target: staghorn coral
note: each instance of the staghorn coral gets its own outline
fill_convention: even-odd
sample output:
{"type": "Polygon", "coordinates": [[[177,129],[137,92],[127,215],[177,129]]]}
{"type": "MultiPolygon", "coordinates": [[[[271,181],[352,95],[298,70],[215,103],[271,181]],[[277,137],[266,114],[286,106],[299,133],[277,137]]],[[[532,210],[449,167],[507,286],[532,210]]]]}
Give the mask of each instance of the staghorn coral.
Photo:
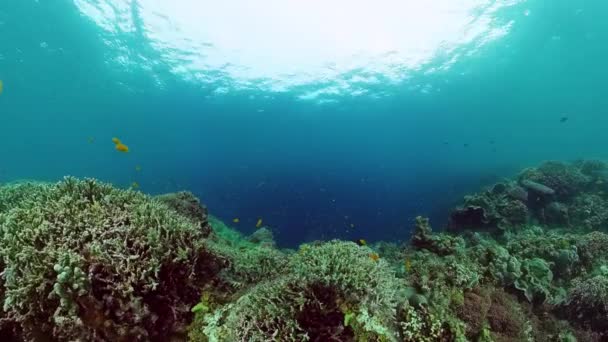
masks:
{"type": "Polygon", "coordinates": [[[203,233],[191,221],[175,213],[165,206],[138,192],[119,190],[91,179],[79,180],[69,177],[54,185],[44,185],[31,195],[26,195],[14,208],[0,214],[0,250],[5,266],[4,274],[5,288],[4,308],[10,319],[22,326],[24,339],[37,340],[44,334],[60,340],[105,340],[120,341],[129,339],[164,340],[181,329],[192,314],[186,309],[200,297],[199,286],[215,273],[213,259],[203,248],[203,233]]]}

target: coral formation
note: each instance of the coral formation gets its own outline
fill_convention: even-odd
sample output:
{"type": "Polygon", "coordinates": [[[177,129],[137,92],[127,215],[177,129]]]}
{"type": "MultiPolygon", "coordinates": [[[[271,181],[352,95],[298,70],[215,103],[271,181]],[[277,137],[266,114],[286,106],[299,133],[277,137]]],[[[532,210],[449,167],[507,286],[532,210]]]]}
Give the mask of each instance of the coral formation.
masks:
{"type": "Polygon", "coordinates": [[[208,276],[202,232],[187,219],[174,213],[164,205],[138,192],[119,190],[93,180],[79,180],[68,178],[57,184],[20,187],[28,191],[14,207],[0,214],[0,251],[4,265],[4,309],[9,319],[20,324],[25,339],[38,340],[37,336],[48,335],[61,340],[82,339],[87,340],[100,339],[113,340],[142,339],[163,340],[183,329],[180,325],[190,313],[183,309],[198,300],[200,288],[208,276]]]}
{"type": "Polygon", "coordinates": [[[598,342],[608,339],[608,165],[599,161],[578,161],[574,163],[548,162],[465,198],[450,214],[447,232],[434,232],[427,218],[416,217],[410,243],[379,242],[363,246],[339,240],[302,244],[298,250],[279,250],[269,227],[260,227],[247,237],[209,214],[194,194],[186,192],[151,197],[132,190],[121,190],[96,181],[68,178],[56,184],[24,182],[0,186],[0,296],[4,309],[0,314],[0,339],[5,340],[190,341],[383,341],[429,342],[434,341],[571,341],[598,342]]]}

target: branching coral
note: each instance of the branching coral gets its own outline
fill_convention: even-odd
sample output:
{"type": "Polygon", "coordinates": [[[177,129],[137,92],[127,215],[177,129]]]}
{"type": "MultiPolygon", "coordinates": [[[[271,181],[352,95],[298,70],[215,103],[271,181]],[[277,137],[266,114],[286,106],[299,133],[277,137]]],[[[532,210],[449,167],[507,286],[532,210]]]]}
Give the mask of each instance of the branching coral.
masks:
{"type": "Polygon", "coordinates": [[[4,273],[5,289],[4,308],[12,319],[22,325],[26,339],[35,339],[40,334],[48,334],[58,339],[121,340],[133,338],[159,340],[169,337],[191,314],[183,308],[197,301],[199,296],[198,288],[205,280],[202,270],[213,269],[202,265],[213,261],[203,249],[203,232],[189,220],[175,213],[165,206],[138,192],[120,190],[93,180],[66,179],[58,184],[45,186],[10,210],[0,214],[1,245],[0,252],[6,266],[4,273]]]}
{"type": "Polygon", "coordinates": [[[155,199],[166,205],[170,208],[174,210],[179,214],[190,219],[198,225],[206,236],[210,234],[211,228],[208,222],[208,215],[207,208],[201,204],[199,199],[190,192],[182,191],[183,192],[172,193],[156,196],[155,199]]]}
{"type": "Polygon", "coordinates": [[[319,245],[305,245],[289,260],[289,270],[287,274],[255,286],[231,305],[224,307],[206,317],[207,326],[203,330],[210,338],[214,336],[223,341],[265,341],[269,340],[296,341],[346,340],[364,337],[366,341],[383,340],[390,341],[395,339],[394,317],[400,283],[383,259],[376,261],[369,257],[371,250],[353,243],[333,241],[319,245]]]}

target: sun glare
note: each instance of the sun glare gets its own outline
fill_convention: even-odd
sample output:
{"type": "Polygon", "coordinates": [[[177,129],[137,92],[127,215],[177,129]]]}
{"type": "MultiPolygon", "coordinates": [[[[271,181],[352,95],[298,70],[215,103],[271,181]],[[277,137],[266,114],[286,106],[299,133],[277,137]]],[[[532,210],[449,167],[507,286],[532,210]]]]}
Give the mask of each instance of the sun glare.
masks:
{"type": "MultiPolygon", "coordinates": [[[[239,88],[254,88],[269,91],[285,91],[298,87],[307,89],[303,97],[315,97],[324,93],[338,93],[361,94],[366,92],[360,85],[374,83],[380,79],[399,82],[407,78],[410,72],[421,69],[440,53],[444,55],[467,43],[477,49],[479,44],[501,37],[508,32],[509,23],[496,24],[494,14],[502,7],[512,5],[519,1],[449,0],[259,0],[255,1],[243,0],[138,0],[74,0],[79,9],[106,31],[109,46],[120,47],[120,37],[131,35],[143,36],[174,73],[192,81],[218,85],[218,91],[229,91],[239,88]]],[[[116,59],[128,64],[128,55],[116,59]]],[[[122,46],[123,54],[131,48],[122,46]]]]}

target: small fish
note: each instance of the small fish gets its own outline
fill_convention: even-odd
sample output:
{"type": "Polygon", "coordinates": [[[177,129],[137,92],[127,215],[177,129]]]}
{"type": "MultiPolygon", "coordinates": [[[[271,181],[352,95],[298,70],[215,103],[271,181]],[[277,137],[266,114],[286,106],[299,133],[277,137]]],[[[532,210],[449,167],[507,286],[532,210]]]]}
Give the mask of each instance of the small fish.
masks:
{"type": "Polygon", "coordinates": [[[138,189],[139,188],[139,184],[136,182],[132,182],[131,187],[135,189],[138,189]]]}
{"type": "Polygon", "coordinates": [[[95,139],[94,137],[90,137],[87,139],[89,144],[90,144],[94,143],[95,139]]]}
{"type": "Polygon", "coordinates": [[[121,143],[117,143],[119,144],[116,144],[115,148],[117,151],[126,153],[129,152],[129,148],[125,145],[121,143]]]}
{"type": "Polygon", "coordinates": [[[138,172],[140,172],[142,168],[141,167],[140,165],[136,165],[135,167],[135,171],[138,172]]]}
{"type": "Polygon", "coordinates": [[[4,81],[0,80],[0,94],[2,94],[3,90],[3,82],[4,81]]]}
{"type": "Polygon", "coordinates": [[[470,144],[466,143],[463,145],[465,148],[469,147],[469,145],[470,144]]]}
{"type": "Polygon", "coordinates": [[[566,116],[564,116],[560,118],[560,123],[564,123],[568,121],[570,119],[566,116]]]}
{"type": "Polygon", "coordinates": [[[351,228],[354,228],[355,226],[352,222],[350,225],[351,228]]]}
{"type": "Polygon", "coordinates": [[[239,218],[235,218],[231,221],[233,221],[233,223],[239,223],[240,221],[240,219],[239,218]]]}
{"type": "Polygon", "coordinates": [[[411,269],[411,260],[408,256],[408,258],[406,258],[404,262],[404,266],[406,271],[407,272],[409,273],[411,269]]]}
{"type": "Polygon", "coordinates": [[[376,253],[370,253],[369,256],[373,261],[378,262],[378,261],[380,258],[380,256],[376,253]]]}
{"type": "Polygon", "coordinates": [[[601,185],[604,184],[604,181],[600,179],[598,179],[595,184],[597,185],[601,185]]]}
{"type": "Polygon", "coordinates": [[[256,224],[256,228],[260,228],[262,225],[262,218],[259,218],[256,224]]]}
{"type": "Polygon", "coordinates": [[[112,140],[113,143],[116,144],[121,144],[121,140],[115,137],[113,137],[112,140]]]}
{"type": "Polygon", "coordinates": [[[366,246],[367,244],[366,240],[364,239],[359,239],[355,241],[359,246],[366,246]]]}

